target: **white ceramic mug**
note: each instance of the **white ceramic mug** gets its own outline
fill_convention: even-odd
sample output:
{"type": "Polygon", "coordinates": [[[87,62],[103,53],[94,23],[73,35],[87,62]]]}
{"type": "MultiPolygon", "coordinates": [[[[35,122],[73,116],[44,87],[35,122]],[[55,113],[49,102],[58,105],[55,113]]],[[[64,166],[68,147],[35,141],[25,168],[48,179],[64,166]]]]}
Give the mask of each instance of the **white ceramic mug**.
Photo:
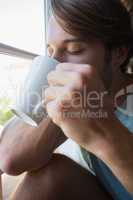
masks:
{"type": "Polygon", "coordinates": [[[35,58],[33,62],[30,70],[26,79],[24,86],[24,88],[20,90],[20,92],[19,96],[16,100],[16,104],[15,105],[11,107],[11,111],[25,122],[33,126],[37,126],[43,118],[45,118],[47,115],[44,104],[43,103],[43,95],[45,90],[48,85],[47,78],[48,73],[51,71],[55,69],[56,65],[60,64],[59,63],[58,61],[54,59],[47,56],[39,56],[35,58]]]}

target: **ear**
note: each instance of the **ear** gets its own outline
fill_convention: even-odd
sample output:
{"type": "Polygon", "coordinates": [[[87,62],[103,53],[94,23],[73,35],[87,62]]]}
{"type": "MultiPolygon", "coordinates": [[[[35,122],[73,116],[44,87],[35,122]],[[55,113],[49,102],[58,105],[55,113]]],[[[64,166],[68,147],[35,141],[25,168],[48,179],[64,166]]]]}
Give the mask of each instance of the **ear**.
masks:
{"type": "Polygon", "coordinates": [[[128,48],[124,47],[119,47],[121,48],[117,48],[113,50],[112,51],[112,64],[116,69],[116,67],[120,67],[126,60],[128,56],[129,50],[128,48]]]}

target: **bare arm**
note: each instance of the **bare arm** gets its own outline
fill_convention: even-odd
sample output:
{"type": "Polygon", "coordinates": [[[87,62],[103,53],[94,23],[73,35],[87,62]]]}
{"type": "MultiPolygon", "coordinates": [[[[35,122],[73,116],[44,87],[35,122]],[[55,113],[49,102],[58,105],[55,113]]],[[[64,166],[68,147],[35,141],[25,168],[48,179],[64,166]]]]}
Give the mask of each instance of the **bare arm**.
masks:
{"type": "Polygon", "coordinates": [[[2,136],[0,143],[0,169],[4,172],[8,174],[15,175],[19,174],[25,171],[28,171],[40,168],[41,167],[47,163],[51,157],[54,150],[61,144],[66,140],[66,138],[59,128],[54,124],[52,123],[50,119],[44,119],[37,128],[33,127],[30,126],[22,122],[22,121],[15,117],[15,118],[11,119],[6,126],[3,131],[2,136]]]}

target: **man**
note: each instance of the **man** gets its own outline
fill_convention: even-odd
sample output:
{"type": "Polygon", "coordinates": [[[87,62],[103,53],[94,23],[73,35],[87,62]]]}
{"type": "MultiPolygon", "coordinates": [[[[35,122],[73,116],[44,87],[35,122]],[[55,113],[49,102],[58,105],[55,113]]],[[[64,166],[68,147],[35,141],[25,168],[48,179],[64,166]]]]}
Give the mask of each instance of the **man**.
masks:
{"type": "Polygon", "coordinates": [[[119,1],[113,0],[79,1],[75,0],[67,1],[52,0],[51,2],[53,13],[49,20],[48,39],[48,55],[56,59],[61,62],[55,70],[48,75],[49,88],[45,91],[45,101],[49,118],[42,121],[38,128],[31,127],[21,122],[18,118],[12,119],[4,129],[0,147],[0,169],[9,174],[16,175],[26,171],[28,172],[12,198],[15,199],[34,200],[49,199],[80,199],[102,199],[132,199],[133,187],[133,159],[131,155],[133,151],[132,122],[133,119],[131,110],[126,110],[124,105],[127,100],[127,96],[122,90],[127,88],[130,94],[133,79],[126,75],[126,67],[132,54],[132,34],[130,17],[125,9],[119,1]],[[89,166],[92,165],[92,170],[95,176],[80,166],[70,159],[60,154],[53,154],[53,151],[67,139],[65,138],[70,138],[80,145],[83,156],[89,166]]]}

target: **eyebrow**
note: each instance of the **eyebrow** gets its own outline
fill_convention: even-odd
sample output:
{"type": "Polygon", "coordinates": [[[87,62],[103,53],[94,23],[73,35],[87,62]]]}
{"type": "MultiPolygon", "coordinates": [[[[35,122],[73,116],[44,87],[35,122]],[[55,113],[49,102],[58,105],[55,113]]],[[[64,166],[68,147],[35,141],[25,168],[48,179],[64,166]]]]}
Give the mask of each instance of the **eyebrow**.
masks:
{"type": "MultiPolygon", "coordinates": [[[[74,39],[74,38],[70,39],[67,39],[62,42],[65,44],[72,43],[76,42],[74,43],[79,42],[85,42],[83,39],[77,38],[74,39]]],[[[49,47],[51,45],[47,43],[47,47],[49,47]]]]}

